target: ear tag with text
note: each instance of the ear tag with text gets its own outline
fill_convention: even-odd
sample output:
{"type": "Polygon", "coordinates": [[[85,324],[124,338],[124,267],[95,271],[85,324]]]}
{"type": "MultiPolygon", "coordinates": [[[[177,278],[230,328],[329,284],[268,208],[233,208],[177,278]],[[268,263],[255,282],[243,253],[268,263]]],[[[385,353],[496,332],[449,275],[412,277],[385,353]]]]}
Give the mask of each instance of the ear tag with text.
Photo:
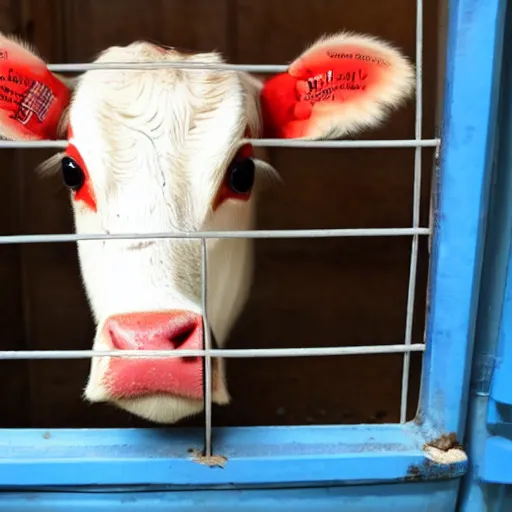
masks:
{"type": "Polygon", "coordinates": [[[44,61],[16,42],[0,35],[0,131],[6,136],[14,140],[57,140],[57,128],[62,115],[70,100],[70,92],[67,86],[49,71],[44,61]]]}
{"type": "Polygon", "coordinates": [[[386,104],[391,105],[396,103],[398,98],[407,95],[411,88],[413,75],[409,64],[395,49],[384,43],[371,38],[344,36],[335,36],[327,40],[319,42],[306,51],[290,65],[287,72],[279,74],[265,82],[261,95],[261,103],[265,129],[265,137],[278,138],[317,138],[320,125],[338,124],[346,118],[350,109],[358,109],[365,115],[375,104],[380,104],[380,111],[386,104]]]}

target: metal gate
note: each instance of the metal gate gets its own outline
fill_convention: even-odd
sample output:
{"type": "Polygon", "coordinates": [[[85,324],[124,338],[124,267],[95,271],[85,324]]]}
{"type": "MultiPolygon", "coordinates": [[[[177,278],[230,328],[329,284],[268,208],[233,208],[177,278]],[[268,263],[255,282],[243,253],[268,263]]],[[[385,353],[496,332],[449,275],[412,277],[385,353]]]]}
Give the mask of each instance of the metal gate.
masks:
{"type": "MultiPolygon", "coordinates": [[[[244,237],[410,236],[412,242],[407,320],[404,344],[388,346],[235,351],[206,348],[201,354],[209,361],[213,357],[256,357],[337,355],[399,352],[404,354],[401,423],[380,425],[212,428],[210,396],[206,395],[205,429],[110,429],[0,430],[0,511],[45,510],[206,510],[301,510],[336,511],[343,507],[355,511],[396,510],[455,511],[460,479],[468,470],[468,459],[458,443],[464,436],[477,308],[481,278],[485,221],[488,208],[494,131],[497,111],[496,89],[500,72],[506,0],[450,0],[442,133],[440,140],[421,140],[422,103],[422,0],[417,0],[417,99],[415,140],[311,143],[300,146],[359,147],[415,147],[414,212],[411,228],[400,229],[245,232],[244,237]],[[432,235],[432,242],[426,343],[413,343],[411,335],[418,237],[432,235]],[[422,147],[440,146],[435,179],[432,227],[419,226],[419,202],[422,147]],[[424,351],[421,393],[418,414],[413,422],[405,422],[410,352],[424,351]],[[196,453],[203,453],[208,457],[198,464],[196,453]]],[[[93,352],[0,352],[0,359],[60,358],[91,357],[93,352]]],[[[1,236],[0,243],[71,242],[89,237],[76,235],[1,236]]],[[[505,441],[491,437],[488,442],[487,457],[492,458],[505,441]]],[[[194,233],[186,236],[204,239],[231,235],[225,233],[194,233]]],[[[42,147],[38,144],[1,142],[0,147],[42,147]]],[[[504,343],[510,338],[510,323],[502,327],[504,343]]],[[[78,66],[53,66],[52,70],[83,70],[78,66]]],[[[497,383],[496,393],[503,389],[506,396],[495,400],[507,401],[509,392],[497,383]]],[[[272,145],[273,141],[257,140],[254,145],[272,145]]],[[[492,461],[486,474],[493,480],[492,461]]]]}

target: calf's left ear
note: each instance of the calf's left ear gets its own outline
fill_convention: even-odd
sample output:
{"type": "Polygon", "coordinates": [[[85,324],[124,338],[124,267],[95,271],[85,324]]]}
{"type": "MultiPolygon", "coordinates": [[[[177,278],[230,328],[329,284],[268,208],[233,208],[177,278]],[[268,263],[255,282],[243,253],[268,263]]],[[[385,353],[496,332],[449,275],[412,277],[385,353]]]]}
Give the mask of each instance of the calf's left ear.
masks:
{"type": "Polygon", "coordinates": [[[291,63],[287,71],[264,82],[260,97],[263,126],[263,138],[335,139],[360,130],[377,126],[383,121],[390,110],[397,107],[414,92],[414,69],[406,57],[388,43],[372,36],[344,33],[322,38],[291,63]]]}
{"type": "Polygon", "coordinates": [[[59,138],[59,128],[61,120],[70,101],[71,92],[67,85],[51,72],[44,61],[40,58],[23,43],[14,38],[10,38],[0,33],[0,135],[11,140],[55,140],[59,138]]]}

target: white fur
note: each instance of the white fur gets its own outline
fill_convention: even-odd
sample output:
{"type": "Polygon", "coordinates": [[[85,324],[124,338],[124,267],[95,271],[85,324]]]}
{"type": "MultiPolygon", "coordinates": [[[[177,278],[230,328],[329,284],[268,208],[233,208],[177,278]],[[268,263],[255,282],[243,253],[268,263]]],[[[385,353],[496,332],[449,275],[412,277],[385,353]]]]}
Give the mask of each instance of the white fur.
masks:
{"type": "MultiPolygon", "coordinates": [[[[246,230],[253,226],[253,196],[248,203],[227,201],[212,215],[211,204],[229,163],[236,151],[248,122],[242,84],[237,73],[169,69],[151,71],[95,72],[84,75],[76,88],[69,118],[74,130],[76,146],[90,171],[98,205],[97,214],[80,205],[74,205],[77,233],[194,231],[235,229],[246,230]]],[[[113,348],[101,336],[103,323],[113,314],[168,309],[185,309],[201,313],[201,244],[197,241],[162,240],[155,242],[127,241],[79,242],[80,264],[85,287],[99,328],[93,347],[97,350],[113,348]],[[189,289],[187,294],[174,284],[180,272],[189,289]]],[[[208,320],[219,346],[223,344],[248,295],[252,266],[251,241],[236,239],[232,240],[207,240],[208,283],[208,320]]],[[[162,396],[116,401],[121,407],[154,421],[171,422],[202,410],[202,402],[162,396]]],[[[173,51],[162,54],[151,45],[137,43],[125,48],[114,48],[104,53],[98,61],[123,61],[151,59],[177,60],[183,56],[173,51]]],[[[102,381],[109,358],[94,358],[85,395],[88,400],[97,401],[110,399],[102,381]]],[[[189,60],[219,62],[220,58],[214,54],[188,56],[189,60]]],[[[224,385],[213,397],[217,403],[227,403],[229,398],[224,385]]]]}
{"type": "MultiPolygon", "coordinates": [[[[228,200],[214,213],[212,204],[228,165],[242,141],[246,127],[250,128],[252,137],[262,136],[259,97],[262,81],[243,72],[167,68],[155,70],[95,70],[87,72],[74,82],[73,100],[61,123],[64,131],[69,121],[74,131],[74,144],[80,153],[90,174],[97,202],[97,212],[93,212],[80,202],[72,201],[77,233],[143,233],[220,230],[245,230],[254,228],[255,201],[262,178],[273,170],[259,159],[255,188],[248,202],[228,200]]],[[[113,349],[103,334],[103,325],[112,314],[184,308],[201,314],[201,242],[197,240],[168,240],[153,241],[136,240],[82,241],[77,244],[84,286],[97,327],[93,350],[113,349]]],[[[219,346],[223,346],[248,297],[253,269],[252,241],[243,239],[207,240],[208,286],[208,320],[219,346]]],[[[132,413],[156,422],[171,423],[202,410],[203,402],[162,395],[126,400],[110,396],[103,383],[110,358],[93,358],[85,395],[88,400],[114,403],[132,413]]],[[[382,117],[382,99],[391,104],[397,103],[410,92],[410,67],[398,57],[386,54],[388,58],[397,57],[396,67],[403,72],[382,92],[358,108],[349,106],[344,115],[338,111],[321,130],[315,129],[314,138],[333,137],[346,132],[347,124],[356,129],[377,123],[382,117]]],[[[99,56],[97,62],[172,61],[182,60],[217,63],[223,62],[217,53],[186,55],[172,49],[162,50],[148,43],[137,42],[125,47],[112,47],[99,56]]],[[[216,403],[225,404],[229,402],[222,361],[214,373],[217,388],[213,398],[216,403]]],[[[359,37],[358,42],[379,45],[373,38],[359,37]]],[[[51,171],[58,161],[56,156],[45,167],[51,171]]],[[[386,45],[380,45],[381,52],[392,52],[386,45]]]]}

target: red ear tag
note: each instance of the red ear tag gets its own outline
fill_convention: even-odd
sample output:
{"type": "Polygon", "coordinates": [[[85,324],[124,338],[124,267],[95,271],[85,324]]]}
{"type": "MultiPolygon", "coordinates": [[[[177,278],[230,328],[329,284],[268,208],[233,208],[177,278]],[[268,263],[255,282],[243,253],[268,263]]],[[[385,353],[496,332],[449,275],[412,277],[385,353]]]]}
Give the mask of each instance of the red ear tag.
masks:
{"type": "Polygon", "coordinates": [[[41,140],[46,139],[54,141],[57,137],[57,126],[64,110],[70,100],[70,90],[48,70],[44,62],[21,45],[4,37],[0,37],[0,122],[3,131],[7,137],[17,140],[41,140]]]}
{"type": "Polygon", "coordinates": [[[386,73],[389,73],[390,63],[370,52],[366,53],[362,47],[343,45],[343,51],[337,51],[335,47],[321,47],[309,51],[293,63],[287,72],[276,76],[266,82],[261,95],[262,113],[265,123],[265,136],[273,138],[298,138],[307,136],[313,116],[337,107],[347,102],[355,102],[369,94],[374,87],[379,85],[386,73]]]}

